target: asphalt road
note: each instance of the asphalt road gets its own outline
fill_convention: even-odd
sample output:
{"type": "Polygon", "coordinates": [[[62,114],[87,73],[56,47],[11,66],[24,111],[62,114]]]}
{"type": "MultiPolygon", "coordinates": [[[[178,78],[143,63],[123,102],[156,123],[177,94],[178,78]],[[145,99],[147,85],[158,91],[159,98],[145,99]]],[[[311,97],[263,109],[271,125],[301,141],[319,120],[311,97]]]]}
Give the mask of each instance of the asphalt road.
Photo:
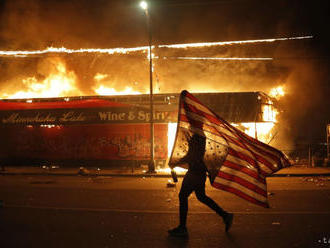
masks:
{"type": "Polygon", "coordinates": [[[3,206],[0,210],[0,247],[245,247],[330,247],[330,178],[268,178],[270,209],[265,209],[251,204],[229,193],[217,190],[207,184],[207,193],[225,209],[236,214],[233,226],[228,235],[224,231],[224,225],[218,216],[202,204],[192,195],[189,201],[188,227],[189,239],[172,238],[167,235],[167,230],[178,225],[178,195],[181,179],[177,187],[167,188],[167,178],[86,177],[72,176],[0,176],[0,198],[3,202],[3,206]]]}

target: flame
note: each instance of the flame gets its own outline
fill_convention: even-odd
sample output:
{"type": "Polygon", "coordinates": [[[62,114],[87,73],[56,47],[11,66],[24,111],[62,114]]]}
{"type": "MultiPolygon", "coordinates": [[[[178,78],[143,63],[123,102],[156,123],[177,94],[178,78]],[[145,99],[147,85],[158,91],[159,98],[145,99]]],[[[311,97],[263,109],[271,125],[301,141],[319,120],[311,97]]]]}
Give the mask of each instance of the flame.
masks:
{"type": "Polygon", "coordinates": [[[159,45],[160,48],[190,48],[205,47],[218,46],[233,45],[237,44],[242,45],[240,44],[259,43],[268,43],[278,41],[296,40],[305,39],[310,39],[314,37],[312,36],[302,36],[298,37],[279,38],[265,39],[248,40],[238,41],[233,41],[217,42],[213,42],[193,43],[183,44],[163,45],[159,45]]]}
{"type": "MultiPolygon", "coordinates": [[[[168,166],[167,168],[156,168],[156,172],[161,173],[171,174],[171,170],[168,166]]],[[[187,171],[188,170],[180,167],[175,167],[174,170],[177,173],[175,174],[181,175],[185,174],[187,171]]]]}
{"type": "Polygon", "coordinates": [[[172,156],[171,155],[174,144],[176,133],[177,127],[177,123],[168,123],[168,135],[167,133],[168,139],[168,157],[172,156]]]}
{"type": "Polygon", "coordinates": [[[76,75],[71,71],[67,71],[65,64],[62,61],[56,60],[52,71],[43,81],[39,81],[36,77],[29,77],[22,80],[23,85],[25,86],[26,90],[21,90],[16,92],[12,94],[4,93],[0,95],[3,98],[11,98],[9,99],[18,98],[41,98],[56,97],[71,96],[81,94],[80,90],[76,86],[76,75]]]}
{"type": "MultiPolygon", "coordinates": [[[[94,77],[94,79],[97,83],[97,86],[93,89],[96,94],[101,95],[132,95],[143,94],[139,91],[135,91],[132,87],[126,86],[124,89],[124,90],[119,91],[116,89],[112,87],[108,87],[107,85],[111,85],[111,82],[109,82],[106,80],[108,77],[108,75],[106,74],[97,73],[94,77]]],[[[139,83],[135,83],[136,85],[139,83]]]]}
{"type": "Polygon", "coordinates": [[[248,123],[239,123],[241,124],[232,123],[232,125],[238,128],[242,131],[248,135],[261,141],[265,143],[267,143],[271,140],[273,136],[272,129],[274,128],[275,124],[276,123],[270,122],[259,122],[257,123],[252,122],[248,123]]]}
{"type": "Polygon", "coordinates": [[[108,87],[103,85],[99,85],[96,89],[95,87],[94,90],[98,95],[133,95],[142,94],[141,92],[135,91],[134,91],[132,87],[125,87],[125,89],[121,91],[117,91],[116,89],[108,87]]]}
{"type": "Polygon", "coordinates": [[[52,53],[65,54],[82,53],[99,53],[112,55],[113,54],[128,54],[132,52],[146,51],[150,47],[146,46],[141,46],[143,47],[125,48],[112,48],[102,49],[96,48],[82,49],[84,48],[78,49],[70,49],[63,47],[57,48],[53,47],[49,47],[43,50],[25,51],[0,51],[0,56],[6,56],[23,57],[36,55],[40,55],[52,53]]]}
{"type": "Polygon", "coordinates": [[[270,96],[278,100],[279,99],[285,95],[285,91],[284,86],[277,86],[279,87],[272,88],[269,93],[270,96]]]}
{"type": "MultiPolygon", "coordinates": [[[[149,46],[140,46],[142,47],[124,48],[111,48],[101,49],[97,48],[75,49],[70,49],[63,47],[55,48],[57,47],[49,47],[43,50],[27,51],[0,51],[0,56],[6,56],[23,57],[36,55],[40,55],[52,53],[62,54],[64,53],[68,54],[79,53],[100,53],[112,55],[113,54],[128,54],[134,52],[148,52],[149,46]]],[[[191,48],[209,47],[216,46],[220,46],[233,45],[238,44],[238,45],[254,43],[269,43],[279,41],[297,40],[306,39],[312,39],[314,36],[299,36],[297,37],[290,37],[278,38],[264,39],[248,40],[236,41],[214,42],[190,43],[183,44],[159,45],[158,48],[184,48],[182,49],[191,48]]],[[[150,48],[153,49],[154,45],[150,48]]]]}
{"type": "Polygon", "coordinates": [[[230,61],[262,61],[273,60],[273,58],[267,57],[163,57],[163,59],[168,59],[187,60],[213,60],[230,61]]]}
{"type": "Polygon", "coordinates": [[[97,73],[94,77],[94,80],[99,82],[100,81],[101,81],[107,78],[109,76],[106,74],[97,73]]]}
{"type": "Polygon", "coordinates": [[[268,103],[263,105],[262,108],[262,113],[263,121],[270,122],[276,122],[276,117],[278,113],[278,111],[273,107],[273,103],[272,101],[268,101],[268,103]]]}

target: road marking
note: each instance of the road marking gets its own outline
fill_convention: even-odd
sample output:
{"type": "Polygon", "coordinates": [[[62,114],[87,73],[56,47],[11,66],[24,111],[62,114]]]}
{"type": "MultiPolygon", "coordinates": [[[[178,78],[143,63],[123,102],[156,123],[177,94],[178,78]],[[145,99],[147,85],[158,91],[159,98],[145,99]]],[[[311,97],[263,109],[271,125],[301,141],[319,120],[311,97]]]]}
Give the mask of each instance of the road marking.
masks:
{"type": "MultiPolygon", "coordinates": [[[[27,208],[32,209],[51,210],[68,211],[66,210],[73,211],[77,211],[100,212],[108,212],[131,213],[138,213],[161,214],[177,214],[179,211],[170,211],[162,210],[164,211],[156,210],[150,210],[128,209],[114,209],[92,208],[85,208],[65,207],[43,206],[18,205],[5,204],[3,208],[27,208]]],[[[258,211],[249,212],[249,211],[243,212],[245,211],[233,211],[232,213],[236,214],[251,215],[255,214],[268,215],[272,215],[277,214],[275,215],[293,214],[300,215],[298,214],[309,215],[330,215],[330,211],[275,211],[271,212],[271,211],[266,212],[258,211]]],[[[189,214],[214,214],[214,211],[189,211],[189,214]]]]}

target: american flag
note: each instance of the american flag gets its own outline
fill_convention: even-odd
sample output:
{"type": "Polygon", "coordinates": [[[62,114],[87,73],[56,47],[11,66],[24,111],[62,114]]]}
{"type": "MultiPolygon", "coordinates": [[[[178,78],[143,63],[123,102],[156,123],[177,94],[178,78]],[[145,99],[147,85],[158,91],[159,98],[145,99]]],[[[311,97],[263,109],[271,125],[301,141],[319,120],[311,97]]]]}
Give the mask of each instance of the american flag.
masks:
{"type": "MultiPolygon", "coordinates": [[[[206,166],[208,170],[210,180],[213,187],[230,192],[248,201],[268,208],[266,177],[279,170],[290,165],[289,161],[284,154],[280,151],[247,135],[224,120],[203,104],[195,97],[187,91],[182,91],[180,96],[178,126],[174,145],[169,164],[175,164],[187,154],[189,141],[193,134],[197,134],[206,137],[206,142],[204,160],[206,166]]],[[[189,165],[178,165],[184,167],[189,165]]]]}

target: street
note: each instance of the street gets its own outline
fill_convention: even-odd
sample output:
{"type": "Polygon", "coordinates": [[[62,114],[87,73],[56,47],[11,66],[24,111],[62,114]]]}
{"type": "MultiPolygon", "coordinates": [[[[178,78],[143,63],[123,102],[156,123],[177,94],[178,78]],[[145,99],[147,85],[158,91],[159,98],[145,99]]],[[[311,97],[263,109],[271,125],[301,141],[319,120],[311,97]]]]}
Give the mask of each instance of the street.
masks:
{"type": "Polygon", "coordinates": [[[320,177],[294,177],[267,178],[268,186],[270,209],[265,209],[251,204],[229,193],[215,189],[207,183],[207,194],[226,210],[235,213],[233,226],[229,233],[225,233],[221,218],[199,202],[194,195],[190,196],[188,219],[189,239],[168,237],[167,230],[178,225],[178,192],[182,178],[176,187],[167,187],[168,178],[60,176],[33,176],[7,175],[0,177],[0,198],[3,202],[3,206],[0,210],[0,247],[271,247],[330,247],[330,178],[320,177]]]}

